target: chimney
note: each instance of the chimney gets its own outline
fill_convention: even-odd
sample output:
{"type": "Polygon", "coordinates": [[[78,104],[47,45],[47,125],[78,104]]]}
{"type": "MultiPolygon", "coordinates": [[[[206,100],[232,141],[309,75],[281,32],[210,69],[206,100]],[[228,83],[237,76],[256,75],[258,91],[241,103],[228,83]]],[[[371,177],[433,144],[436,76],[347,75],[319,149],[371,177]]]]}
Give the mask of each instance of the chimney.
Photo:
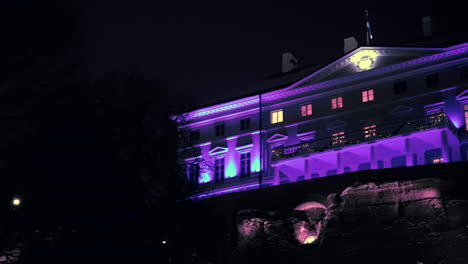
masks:
{"type": "Polygon", "coordinates": [[[358,48],[359,45],[355,37],[350,37],[345,39],[344,40],[344,54],[346,54],[351,51],[357,48],[358,48]]]}
{"type": "Polygon", "coordinates": [[[282,54],[282,73],[286,73],[291,71],[297,67],[298,62],[296,58],[289,52],[287,52],[282,54]]]}
{"type": "Polygon", "coordinates": [[[430,16],[426,16],[421,18],[423,31],[424,37],[431,37],[433,32],[432,23],[432,18],[430,16]]]}

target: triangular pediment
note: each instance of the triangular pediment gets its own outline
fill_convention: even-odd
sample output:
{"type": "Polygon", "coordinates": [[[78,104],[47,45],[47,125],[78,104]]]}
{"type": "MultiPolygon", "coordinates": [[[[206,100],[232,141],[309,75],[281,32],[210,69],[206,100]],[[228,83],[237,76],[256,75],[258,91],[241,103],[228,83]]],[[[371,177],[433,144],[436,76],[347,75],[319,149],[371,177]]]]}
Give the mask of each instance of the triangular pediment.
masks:
{"type": "Polygon", "coordinates": [[[315,71],[306,77],[289,87],[292,88],[298,88],[325,81],[330,80],[373,70],[399,64],[445,51],[445,49],[439,48],[416,48],[394,47],[360,47],[327,65],[315,71]]]}
{"type": "Polygon", "coordinates": [[[271,143],[272,142],[285,141],[288,137],[284,135],[280,134],[274,134],[274,135],[267,139],[267,142],[271,143]]]}
{"type": "Polygon", "coordinates": [[[389,113],[392,115],[396,115],[411,112],[413,109],[414,108],[406,105],[398,105],[390,110],[389,113]]]}
{"type": "Polygon", "coordinates": [[[210,153],[208,154],[217,154],[224,153],[228,151],[228,149],[224,147],[218,147],[220,146],[216,147],[208,152],[210,153]]]}

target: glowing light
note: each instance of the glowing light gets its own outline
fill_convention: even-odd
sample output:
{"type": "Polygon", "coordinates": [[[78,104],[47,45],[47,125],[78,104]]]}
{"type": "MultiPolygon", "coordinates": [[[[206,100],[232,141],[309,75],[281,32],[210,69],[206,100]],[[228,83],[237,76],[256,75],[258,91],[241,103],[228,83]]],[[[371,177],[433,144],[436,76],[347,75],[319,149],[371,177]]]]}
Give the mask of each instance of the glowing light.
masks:
{"type": "Polygon", "coordinates": [[[207,172],[203,172],[200,177],[199,179],[199,183],[206,183],[211,181],[212,179],[211,180],[211,175],[207,172]]]}
{"type": "Polygon", "coordinates": [[[19,206],[21,204],[21,200],[18,198],[14,198],[12,202],[14,206],[19,206]]]}
{"type": "Polygon", "coordinates": [[[372,68],[377,57],[378,57],[378,53],[376,51],[372,50],[361,50],[355,54],[350,58],[351,62],[355,64],[358,68],[360,70],[368,70],[372,68]]]}
{"type": "Polygon", "coordinates": [[[303,244],[310,244],[314,242],[317,238],[316,236],[310,235],[312,236],[308,236],[304,241],[303,244]]]}
{"type": "Polygon", "coordinates": [[[225,176],[228,178],[235,177],[237,174],[237,170],[235,162],[235,160],[229,160],[228,163],[226,170],[225,176]]]}
{"type": "Polygon", "coordinates": [[[253,161],[252,160],[251,168],[251,172],[260,172],[261,168],[260,163],[260,157],[255,157],[253,161]]]}
{"type": "Polygon", "coordinates": [[[162,244],[166,244],[168,242],[164,240],[163,239],[162,244]]]}

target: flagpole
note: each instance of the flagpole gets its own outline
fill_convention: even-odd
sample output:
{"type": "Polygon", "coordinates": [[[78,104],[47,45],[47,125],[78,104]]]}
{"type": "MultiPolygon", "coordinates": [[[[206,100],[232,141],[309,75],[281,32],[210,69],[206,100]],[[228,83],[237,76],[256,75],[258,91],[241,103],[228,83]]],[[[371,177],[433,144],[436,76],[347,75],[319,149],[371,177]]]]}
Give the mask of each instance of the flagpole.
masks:
{"type": "Polygon", "coordinates": [[[368,47],[370,44],[369,27],[368,12],[367,8],[365,11],[366,17],[366,41],[368,47]]]}

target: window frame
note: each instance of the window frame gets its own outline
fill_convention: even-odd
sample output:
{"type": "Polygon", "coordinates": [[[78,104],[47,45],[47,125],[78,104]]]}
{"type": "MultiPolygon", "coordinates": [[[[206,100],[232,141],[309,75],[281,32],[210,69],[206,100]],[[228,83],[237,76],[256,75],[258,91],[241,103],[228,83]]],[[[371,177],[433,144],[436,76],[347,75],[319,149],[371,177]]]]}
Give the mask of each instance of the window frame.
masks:
{"type": "Polygon", "coordinates": [[[339,109],[344,107],[343,98],[343,96],[336,96],[338,97],[333,97],[331,100],[331,106],[332,110],[334,110],[339,109]]]}
{"type": "Polygon", "coordinates": [[[313,113],[313,107],[312,103],[308,103],[306,104],[302,104],[300,107],[300,112],[302,117],[311,116],[313,113]]]}
{"type": "Polygon", "coordinates": [[[367,90],[363,90],[361,93],[361,98],[363,103],[374,101],[375,97],[375,94],[374,89],[369,89],[367,90]]]}
{"type": "Polygon", "coordinates": [[[345,132],[343,131],[338,131],[340,132],[332,133],[331,136],[331,145],[333,146],[337,145],[341,145],[341,144],[345,143],[345,132]]]}
{"type": "Polygon", "coordinates": [[[376,125],[374,124],[373,124],[363,127],[364,137],[367,138],[372,138],[376,136],[377,135],[376,130],[376,125]]]}
{"type": "Polygon", "coordinates": [[[250,118],[246,117],[248,118],[244,118],[240,119],[240,130],[245,130],[250,129],[250,118]]]}
{"type": "Polygon", "coordinates": [[[213,166],[213,174],[214,182],[223,182],[225,179],[225,155],[221,156],[214,157],[213,166]],[[219,161],[223,160],[222,161],[222,162],[219,161]]]}
{"type": "Polygon", "coordinates": [[[283,109],[278,109],[270,112],[270,124],[274,124],[281,123],[284,121],[284,113],[283,109]],[[274,118],[274,117],[276,113],[276,118],[274,118]],[[281,117],[281,120],[279,120],[279,117],[281,117]],[[275,121],[277,122],[274,122],[275,121]]]}
{"type": "Polygon", "coordinates": [[[215,137],[217,137],[224,136],[225,134],[225,124],[223,123],[217,123],[219,124],[215,124],[215,137]]]}
{"type": "Polygon", "coordinates": [[[241,152],[239,156],[240,164],[240,171],[239,176],[242,177],[246,177],[250,176],[251,172],[251,160],[252,154],[251,156],[251,151],[244,151],[246,152],[241,152]],[[248,156],[248,158],[244,157],[247,156],[248,156]]]}

